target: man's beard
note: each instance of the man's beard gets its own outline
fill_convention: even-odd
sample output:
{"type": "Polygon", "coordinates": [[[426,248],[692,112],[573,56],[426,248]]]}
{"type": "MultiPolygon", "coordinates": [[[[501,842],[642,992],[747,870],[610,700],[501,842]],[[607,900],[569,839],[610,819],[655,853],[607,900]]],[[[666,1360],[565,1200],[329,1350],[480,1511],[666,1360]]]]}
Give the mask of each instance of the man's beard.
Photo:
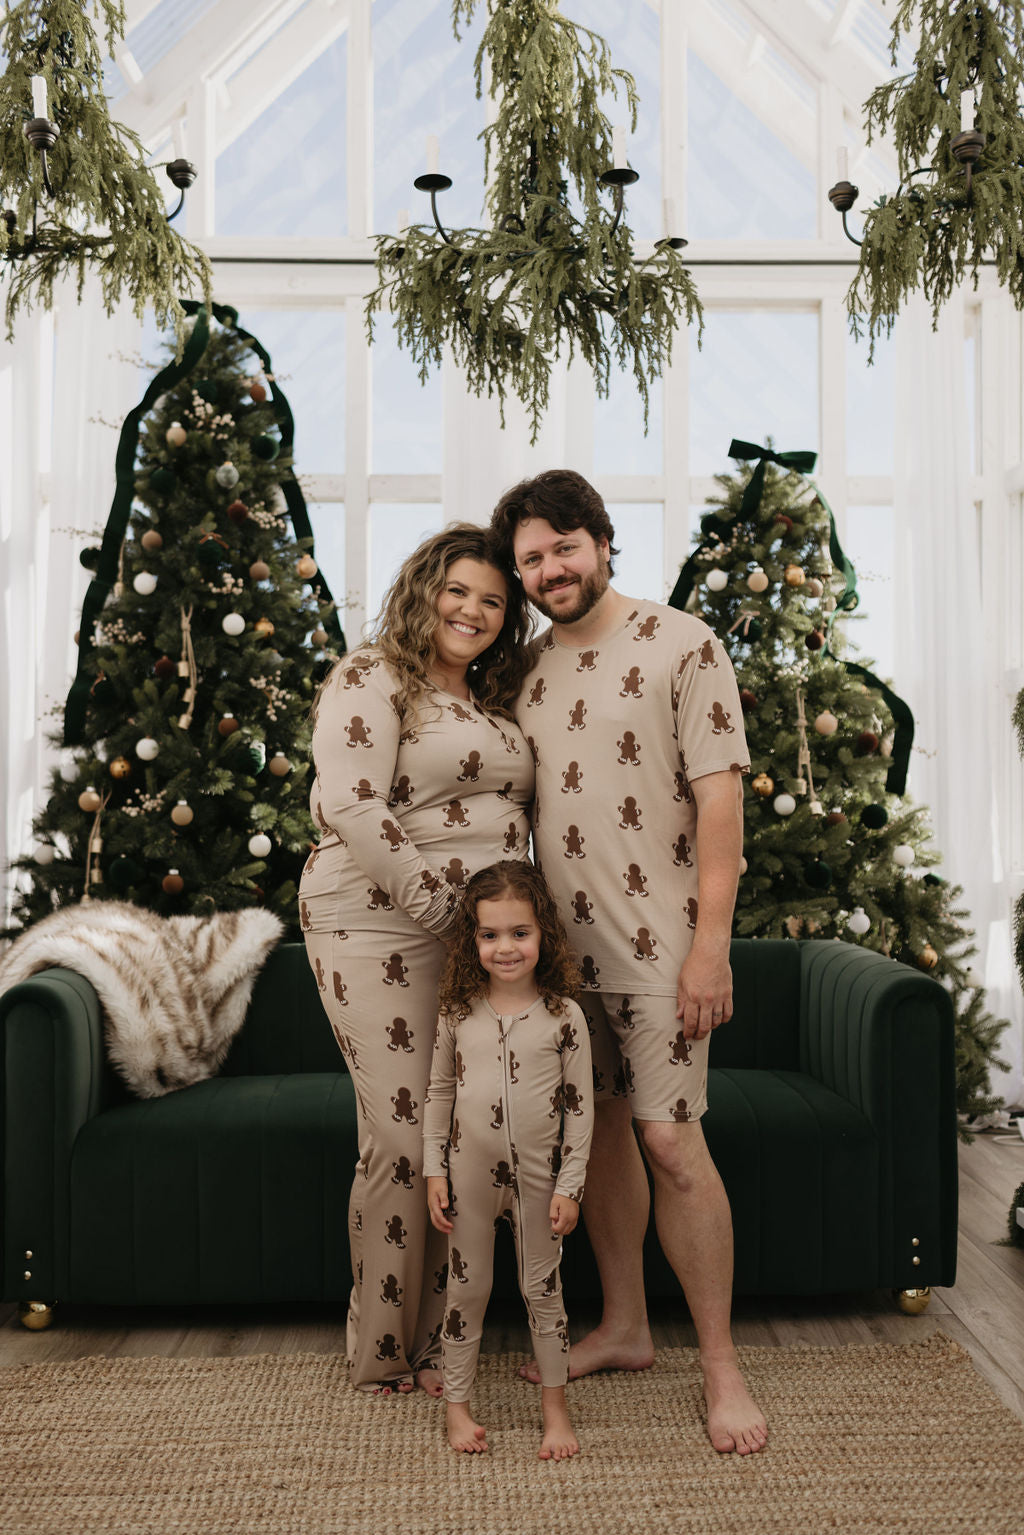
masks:
{"type": "Polygon", "coordinates": [[[532,598],[533,605],[546,617],[559,624],[573,624],[589,614],[607,590],[610,583],[610,574],[607,562],[603,562],[599,569],[579,578],[575,589],[576,601],[568,606],[560,606],[556,611],[545,599],[543,595],[532,598]]]}

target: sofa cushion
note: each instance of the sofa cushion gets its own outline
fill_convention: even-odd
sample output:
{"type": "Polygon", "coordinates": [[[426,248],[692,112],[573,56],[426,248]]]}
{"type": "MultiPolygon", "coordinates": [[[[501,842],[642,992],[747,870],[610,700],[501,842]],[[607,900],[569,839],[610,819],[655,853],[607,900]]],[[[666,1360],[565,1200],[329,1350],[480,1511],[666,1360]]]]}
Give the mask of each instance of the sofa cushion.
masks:
{"type": "Polygon", "coordinates": [[[355,1101],[351,1077],[335,1072],[213,1079],[158,1099],[130,1102],[89,1119],[76,1138],[71,1161],[70,1290],[76,1301],[150,1304],[283,1301],[346,1301],[351,1285],[346,1209],[356,1153],[355,1101]]]}
{"type": "Polygon", "coordinates": [[[223,1076],[244,1076],[283,1073],[344,1072],[344,1060],[329,1025],[303,943],[283,945],[272,953],[256,981],[243,1029],[237,1036],[219,1074],[223,1076]]]}

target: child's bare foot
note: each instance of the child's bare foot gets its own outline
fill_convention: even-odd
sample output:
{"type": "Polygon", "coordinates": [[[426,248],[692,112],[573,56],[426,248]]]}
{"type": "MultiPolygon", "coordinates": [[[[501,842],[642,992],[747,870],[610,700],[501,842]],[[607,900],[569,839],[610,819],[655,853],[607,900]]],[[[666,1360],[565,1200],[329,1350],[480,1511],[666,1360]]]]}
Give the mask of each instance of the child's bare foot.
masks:
{"type": "MultiPolygon", "coordinates": [[[[626,1334],[612,1333],[599,1326],[570,1348],[569,1379],[574,1380],[601,1370],[639,1371],[650,1368],[654,1359],[653,1343],[647,1328],[626,1334]]],[[[520,1377],[536,1384],[540,1384],[540,1375],[536,1360],[532,1358],[529,1363],[520,1367],[520,1377]]]]}
{"type": "Polygon", "coordinates": [[[487,1451],[486,1430],[483,1426],[476,1423],[469,1412],[469,1404],[448,1401],[446,1409],[446,1422],[448,1441],[451,1448],[457,1451],[472,1453],[481,1453],[487,1451]]]}
{"type": "Polygon", "coordinates": [[[707,1431],[713,1447],[721,1453],[734,1452],[744,1456],[764,1449],[768,1436],[766,1421],[750,1395],[739,1369],[734,1352],[718,1357],[701,1356],[704,1384],[704,1397],[708,1412],[707,1431]]]}
{"type": "Polygon", "coordinates": [[[443,1394],[443,1381],[440,1367],[431,1363],[416,1370],[415,1383],[432,1398],[440,1398],[443,1394]]]}
{"type": "Polygon", "coordinates": [[[579,1452],[579,1443],[573,1431],[567,1409],[563,1387],[543,1387],[542,1392],[542,1407],[544,1432],[538,1455],[541,1459],[559,1460],[571,1457],[579,1452]]]}

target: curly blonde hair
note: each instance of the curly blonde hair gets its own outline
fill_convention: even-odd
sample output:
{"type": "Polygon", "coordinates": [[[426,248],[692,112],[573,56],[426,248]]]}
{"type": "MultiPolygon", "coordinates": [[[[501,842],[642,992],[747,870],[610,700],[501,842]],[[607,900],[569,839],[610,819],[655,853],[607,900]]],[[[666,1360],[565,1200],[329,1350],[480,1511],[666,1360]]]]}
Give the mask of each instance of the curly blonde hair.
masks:
{"type": "Polygon", "coordinates": [[[539,869],[527,862],[501,861],[477,872],[469,880],[452,934],[439,986],[439,1012],[459,1022],[469,1014],[473,1000],[486,994],[489,979],[480,962],[476,944],[478,901],[508,898],[524,900],[531,906],[540,929],[539,957],[535,973],[536,986],[549,1012],[558,1015],[563,997],[576,997],[581,988],[581,976],[553,897],[539,869]]]}
{"type": "Polygon", "coordinates": [[[474,698],[482,707],[511,720],[513,706],[530,665],[529,638],[534,624],[521,585],[490,530],[468,522],[453,522],[426,540],[404,560],[385,598],[368,641],[355,654],[343,658],[345,666],[366,665],[373,659],[383,659],[398,683],[394,701],[400,716],[414,715],[432,685],[428,674],[437,660],[438,602],[452,565],[463,557],[494,567],[504,578],[507,594],[502,628],[493,643],[467,668],[467,680],[474,698]]]}

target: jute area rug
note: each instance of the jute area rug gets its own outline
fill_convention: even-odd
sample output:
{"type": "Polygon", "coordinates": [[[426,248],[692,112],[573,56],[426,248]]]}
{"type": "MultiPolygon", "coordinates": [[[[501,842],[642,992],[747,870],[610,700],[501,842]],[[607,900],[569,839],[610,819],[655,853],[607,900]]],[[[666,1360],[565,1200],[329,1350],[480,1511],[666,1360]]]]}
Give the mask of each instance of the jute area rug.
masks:
{"type": "Polygon", "coordinates": [[[770,1447],[756,1457],[717,1456],[703,1434],[695,1350],[661,1350],[650,1373],[593,1377],[570,1386],[571,1407],[584,1452],[570,1463],[538,1463],[539,1393],[514,1377],[522,1355],[484,1356],[475,1401],[493,1447],[487,1456],[456,1456],[443,1442],[441,1409],[423,1394],[375,1399],[348,1388],[341,1359],[313,1354],[216,1359],[102,1359],[0,1370],[0,1530],[12,1535],[258,1535],[603,1535],[719,1535],[819,1535],[823,1532],[1018,1532],[1024,1523],[1024,1427],[995,1397],[958,1344],[937,1333],[918,1345],[741,1349],[745,1370],[773,1425],[770,1447]]]}

